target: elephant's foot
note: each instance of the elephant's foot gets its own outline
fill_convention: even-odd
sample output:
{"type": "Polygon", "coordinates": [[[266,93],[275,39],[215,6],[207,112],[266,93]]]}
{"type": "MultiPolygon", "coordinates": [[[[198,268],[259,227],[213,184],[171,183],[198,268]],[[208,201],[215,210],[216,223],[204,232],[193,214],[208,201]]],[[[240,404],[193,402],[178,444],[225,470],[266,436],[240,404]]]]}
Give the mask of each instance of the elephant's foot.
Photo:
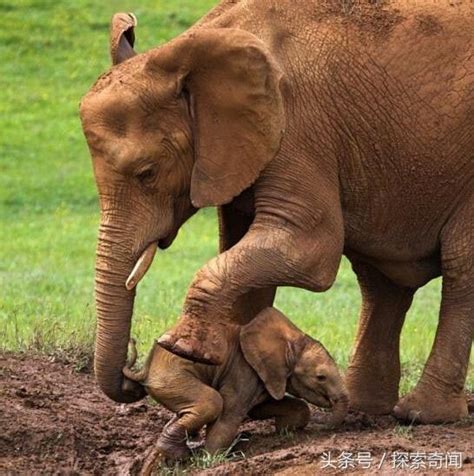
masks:
{"type": "Polygon", "coordinates": [[[372,366],[364,367],[351,365],[347,371],[346,380],[346,384],[349,394],[351,408],[372,415],[387,415],[391,413],[394,406],[398,399],[398,384],[399,380],[397,372],[393,377],[384,372],[383,375],[376,372],[368,373],[365,369],[370,369],[372,366]]]}
{"type": "Polygon", "coordinates": [[[306,402],[298,399],[293,399],[288,409],[275,417],[275,430],[280,433],[286,430],[292,431],[304,429],[310,421],[311,415],[310,408],[306,402]]]}
{"type": "Polygon", "coordinates": [[[163,450],[157,443],[149,452],[147,455],[140,471],[140,476],[150,476],[153,474],[158,474],[157,469],[161,466],[171,465],[178,461],[182,461],[190,457],[191,453],[190,449],[177,451],[174,449],[170,454],[169,450],[163,450]]]}
{"type": "Polygon", "coordinates": [[[468,416],[468,409],[467,400],[464,394],[459,395],[447,394],[441,394],[435,389],[427,386],[425,387],[418,385],[414,390],[404,397],[400,399],[394,408],[393,413],[396,418],[407,423],[419,423],[426,424],[445,423],[457,421],[468,416]]]}
{"type": "Polygon", "coordinates": [[[149,476],[155,473],[158,466],[172,464],[177,461],[185,460],[192,454],[187,445],[187,432],[185,427],[178,422],[176,416],[166,424],[161,435],[153,447],[149,451],[141,468],[140,476],[149,476]]]}
{"type": "Polygon", "coordinates": [[[214,323],[194,318],[182,317],[174,327],[159,338],[157,342],[160,346],[173,353],[187,359],[205,364],[218,365],[222,364],[227,354],[227,342],[224,324],[218,323],[214,323]]]}
{"type": "Polygon", "coordinates": [[[174,445],[164,444],[159,439],[158,441],[145,457],[145,460],[140,471],[140,476],[150,476],[156,473],[156,475],[158,466],[174,464],[175,462],[184,460],[190,457],[192,451],[185,445],[174,445]]]}
{"type": "Polygon", "coordinates": [[[282,415],[275,417],[275,428],[276,432],[280,433],[286,431],[291,431],[300,430],[306,427],[309,422],[310,418],[310,412],[309,407],[300,413],[289,415],[282,415]]]}

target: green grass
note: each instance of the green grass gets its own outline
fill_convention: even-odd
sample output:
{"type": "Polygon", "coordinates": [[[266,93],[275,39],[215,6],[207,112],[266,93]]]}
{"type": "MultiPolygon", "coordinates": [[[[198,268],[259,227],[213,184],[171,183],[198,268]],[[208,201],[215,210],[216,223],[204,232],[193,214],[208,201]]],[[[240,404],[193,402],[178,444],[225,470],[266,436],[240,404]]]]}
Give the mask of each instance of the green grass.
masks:
{"type": "Polygon", "coordinates": [[[404,425],[398,424],[394,427],[392,431],[394,435],[407,439],[409,439],[413,438],[413,424],[412,422],[407,425],[404,425]]]}
{"type": "Polygon", "coordinates": [[[245,453],[235,448],[243,442],[249,442],[248,437],[238,434],[230,445],[226,450],[222,450],[212,454],[201,447],[195,448],[191,450],[191,455],[188,461],[184,462],[177,462],[170,464],[163,463],[157,467],[157,473],[161,476],[178,476],[185,475],[196,470],[205,470],[218,465],[227,463],[245,458],[245,453]]]}
{"type": "MultiPolygon", "coordinates": [[[[91,350],[94,328],[93,275],[98,209],[89,156],[81,131],[78,115],[79,100],[99,74],[108,68],[108,21],[115,11],[133,11],[138,17],[136,50],[143,51],[178,34],[213,5],[215,0],[172,0],[160,2],[147,0],[101,2],[82,0],[67,2],[52,0],[5,0],[1,2],[2,26],[0,33],[0,189],[0,292],[1,348],[5,350],[23,350],[31,348],[45,352],[56,352],[73,348],[91,350]]],[[[195,271],[217,252],[217,230],[214,210],[201,211],[184,227],[173,247],[160,255],[139,289],[133,331],[143,355],[153,339],[171,325],[179,314],[185,291],[195,271]]],[[[342,366],[347,363],[356,326],[360,298],[356,283],[348,264],[344,260],[336,284],[329,292],[318,295],[295,289],[283,289],[278,293],[277,304],[299,326],[322,341],[342,366]]],[[[403,390],[409,388],[416,380],[431,347],[436,326],[439,301],[439,282],[434,282],[418,293],[402,335],[403,390]]],[[[471,371],[469,386],[474,387],[474,378],[471,371]]]]}

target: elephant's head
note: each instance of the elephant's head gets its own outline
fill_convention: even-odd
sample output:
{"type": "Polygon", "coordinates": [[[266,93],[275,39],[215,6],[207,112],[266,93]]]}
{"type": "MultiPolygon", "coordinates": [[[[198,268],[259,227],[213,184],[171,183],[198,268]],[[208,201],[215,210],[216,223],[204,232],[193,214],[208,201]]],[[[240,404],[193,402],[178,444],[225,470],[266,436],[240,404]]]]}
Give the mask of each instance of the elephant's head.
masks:
{"type": "Polygon", "coordinates": [[[286,392],[303,399],[322,408],[332,408],[332,413],[325,423],[329,426],[335,426],[342,423],[347,413],[349,404],[348,394],[335,362],[326,350],[321,344],[305,334],[295,326],[280,312],[273,308],[267,308],[259,313],[250,323],[242,327],[240,335],[240,343],[245,358],[255,371],[263,382],[267,390],[274,399],[280,400],[286,392]]]}
{"type": "Polygon", "coordinates": [[[134,287],[150,265],[157,246],[164,249],[171,244],[181,226],[198,208],[227,203],[251,185],[279,149],[284,123],[282,99],[279,87],[281,74],[262,42],[248,32],[231,29],[196,29],[157,49],[136,56],[133,49],[135,17],[129,14],[116,14],[112,21],[110,50],[114,67],[98,80],[81,102],[81,119],[91,154],[100,200],[101,216],[96,266],[96,302],[98,321],[95,360],[96,375],[103,392],[118,402],[131,402],[144,395],[142,390],[123,376],[122,369],[125,363],[134,301],[134,287]]]}

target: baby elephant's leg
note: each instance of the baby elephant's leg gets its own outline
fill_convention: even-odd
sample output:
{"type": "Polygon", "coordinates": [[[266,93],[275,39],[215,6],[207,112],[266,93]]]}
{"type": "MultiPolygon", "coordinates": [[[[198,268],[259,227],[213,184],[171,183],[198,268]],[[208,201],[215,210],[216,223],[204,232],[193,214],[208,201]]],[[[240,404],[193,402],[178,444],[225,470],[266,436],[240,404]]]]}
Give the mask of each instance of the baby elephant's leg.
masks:
{"type": "Polygon", "coordinates": [[[310,417],[310,410],[308,404],[303,400],[289,396],[285,396],[282,400],[268,400],[254,407],[248,414],[251,419],[259,420],[275,418],[275,426],[277,431],[281,431],[285,429],[293,430],[297,429],[301,429],[305,427],[309,421],[310,417]]]}
{"type": "Polygon", "coordinates": [[[206,435],[206,441],[205,448],[209,453],[213,454],[221,450],[226,450],[231,446],[237,435],[239,427],[245,416],[235,414],[223,413],[212,425],[208,425],[206,435]]]}
{"type": "Polygon", "coordinates": [[[223,406],[222,399],[217,391],[197,380],[193,380],[192,385],[188,385],[175,394],[171,392],[164,394],[162,389],[149,389],[149,394],[157,396],[157,400],[172,411],[176,411],[177,415],[165,426],[152,451],[154,457],[148,457],[147,461],[152,459],[151,467],[155,464],[157,459],[172,460],[182,459],[189,455],[189,449],[187,445],[188,436],[195,434],[204,426],[213,422],[220,416],[223,406]]]}

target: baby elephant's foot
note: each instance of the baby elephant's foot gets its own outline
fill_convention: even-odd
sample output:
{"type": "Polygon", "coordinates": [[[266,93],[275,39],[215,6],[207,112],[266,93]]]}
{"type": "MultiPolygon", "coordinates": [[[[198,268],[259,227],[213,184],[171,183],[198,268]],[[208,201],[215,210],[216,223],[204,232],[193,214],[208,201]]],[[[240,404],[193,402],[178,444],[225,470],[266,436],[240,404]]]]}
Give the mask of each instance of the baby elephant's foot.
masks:
{"type": "Polygon", "coordinates": [[[142,468],[139,474],[141,476],[150,476],[154,474],[158,474],[160,467],[171,465],[177,461],[181,461],[189,457],[190,452],[174,452],[170,453],[161,449],[157,443],[154,448],[148,453],[142,466],[142,468]]]}
{"type": "Polygon", "coordinates": [[[306,427],[310,419],[311,414],[309,407],[307,403],[301,400],[296,400],[297,404],[293,404],[293,407],[290,412],[285,414],[281,414],[275,417],[275,427],[276,431],[280,433],[286,431],[291,431],[300,430],[306,427]]]}
{"type": "Polygon", "coordinates": [[[227,342],[225,336],[225,332],[224,325],[219,323],[212,324],[207,321],[190,318],[183,316],[173,328],[158,339],[158,344],[167,350],[184,358],[197,362],[214,365],[218,365],[222,364],[227,352],[227,342]]]}
{"type": "Polygon", "coordinates": [[[173,464],[177,461],[181,461],[187,459],[191,453],[187,446],[174,446],[164,445],[159,440],[152,449],[148,453],[143,464],[140,472],[140,476],[150,476],[153,474],[158,474],[157,471],[159,467],[173,464]]]}
{"type": "Polygon", "coordinates": [[[434,390],[425,389],[417,387],[405,397],[401,398],[393,410],[393,413],[396,418],[407,423],[420,423],[425,424],[446,423],[460,420],[468,415],[468,409],[466,397],[463,394],[459,395],[441,395],[434,390]]]}
{"type": "Polygon", "coordinates": [[[164,428],[162,433],[154,446],[148,453],[146,457],[140,473],[141,476],[147,476],[153,474],[159,465],[166,465],[189,458],[191,452],[187,445],[187,433],[185,427],[177,422],[177,418],[172,418],[164,428]]]}

